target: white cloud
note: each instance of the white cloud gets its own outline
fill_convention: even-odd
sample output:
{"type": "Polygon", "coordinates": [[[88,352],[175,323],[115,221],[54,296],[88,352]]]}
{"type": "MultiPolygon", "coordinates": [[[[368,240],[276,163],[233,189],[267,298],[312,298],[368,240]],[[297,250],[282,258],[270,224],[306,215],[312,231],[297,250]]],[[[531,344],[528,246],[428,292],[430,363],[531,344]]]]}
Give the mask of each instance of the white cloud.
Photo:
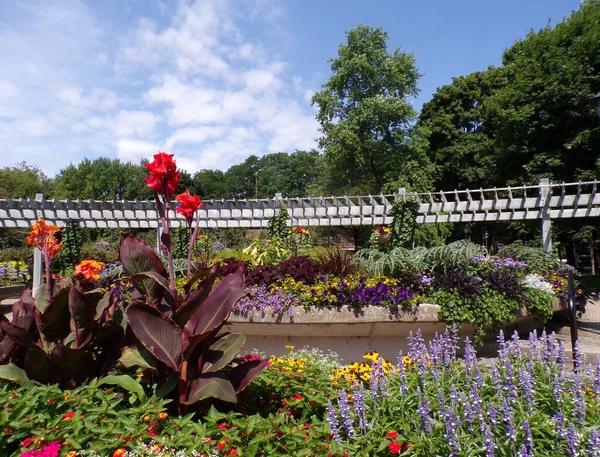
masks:
{"type": "Polygon", "coordinates": [[[101,14],[93,2],[85,3],[81,0],[22,0],[10,5],[10,22],[0,15],[0,116],[0,150],[12,149],[19,161],[26,160],[52,174],[70,162],[106,155],[132,161],[147,158],[165,148],[179,157],[179,165],[191,171],[203,168],[227,168],[251,155],[315,147],[317,124],[309,100],[312,90],[299,75],[289,74],[289,67],[265,44],[275,35],[283,37],[285,29],[280,27],[286,10],[273,0],[183,0],[168,2],[156,0],[153,19],[136,16],[136,9],[110,11],[122,21],[130,20],[128,27],[117,30],[101,14]]]}
{"type": "Polygon", "coordinates": [[[153,155],[158,153],[161,148],[157,144],[145,141],[133,139],[120,139],[115,142],[115,146],[117,151],[117,157],[122,160],[136,162],[144,158],[151,158],[153,155]]]}

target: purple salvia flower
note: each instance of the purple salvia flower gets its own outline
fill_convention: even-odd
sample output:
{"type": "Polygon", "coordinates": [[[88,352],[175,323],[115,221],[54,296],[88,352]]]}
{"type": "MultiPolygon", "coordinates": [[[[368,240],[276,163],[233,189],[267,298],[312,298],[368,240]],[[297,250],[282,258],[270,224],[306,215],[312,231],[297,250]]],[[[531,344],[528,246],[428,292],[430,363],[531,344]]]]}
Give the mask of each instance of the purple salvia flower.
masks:
{"type": "Polygon", "coordinates": [[[419,401],[417,412],[420,418],[421,426],[426,433],[431,433],[432,429],[432,421],[431,421],[429,404],[426,396],[422,394],[421,390],[419,386],[417,386],[417,394],[419,401]]]}
{"type": "Polygon", "coordinates": [[[472,404],[464,393],[461,396],[461,402],[463,403],[464,407],[465,421],[469,424],[468,428],[469,432],[473,433],[473,411],[472,404]]]}
{"type": "Polygon", "coordinates": [[[586,409],[586,404],[584,396],[584,388],[580,374],[576,371],[573,375],[572,393],[574,397],[574,403],[575,407],[573,413],[575,418],[582,427],[584,425],[586,409]]]}
{"type": "Polygon", "coordinates": [[[504,358],[504,376],[505,374],[504,383],[504,388],[507,393],[508,402],[512,403],[516,400],[517,396],[517,387],[515,383],[515,378],[514,374],[513,365],[511,359],[507,357],[508,358],[504,358]]]}
{"type": "Polygon", "coordinates": [[[494,404],[493,403],[489,405],[488,410],[488,418],[492,426],[495,426],[499,424],[498,418],[498,412],[494,404]]]}
{"type": "Polygon", "coordinates": [[[600,356],[597,356],[595,362],[594,378],[593,385],[593,390],[596,397],[600,396],[600,356]]]}
{"type": "Polygon", "coordinates": [[[398,355],[398,371],[400,379],[400,391],[401,395],[405,396],[408,392],[408,388],[406,374],[403,359],[403,354],[401,350],[398,355]]]}
{"type": "Polygon", "coordinates": [[[587,442],[588,444],[586,448],[587,457],[600,457],[600,431],[594,429],[589,433],[587,442]]]}
{"type": "Polygon", "coordinates": [[[353,384],[353,391],[354,403],[355,415],[358,419],[360,432],[364,434],[366,429],[369,425],[366,416],[365,398],[364,385],[362,382],[358,381],[353,384]]]}
{"type": "Polygon", "coordinates": [[[347,393],[344,389],[338,393],[340,413],[342,420],[342,427],[345,429],[348,436],[355,436],[355,431],[353,425],[353,420],[351,414],[349,405],[347,399],[347,393]]]}
{"type": "Polygon", "coordinates": [[[327,412],[327,420],[330,426],[333,437],[336,442],[341,445],[342,442],[340,437],[339,430],[340,432],[339,424],[336,411],[330,400],[328,401],[327,412]]]}
{"type": "Polygon", "coordinates": [[[520,457],[533,457],[534,455],[533,450],[534,452],[533,445],[533,440],[529,423],[526,421],[521,425],[525,435],[524,442],[521,447],[520,451],[518,455],[520,457]]]}
{"type": "Polygon", "coordinates": [[[485,423],[482,423],[482,432],[484,439],[484,445],[486,453],[486,457],[495,457],[495,451],[496,445],[494,444],[492,431],[489,425],[485,423]]]}
{"type": "Polygon", "coordinates": [[[497,366],[495,362],[492,364],[491,373],[491,380],[493,385],[497,391],[497,392],[502,393],[502,381],[500,373],[497,366]]]}
{"type": "Polygon", "coordinates": [[[505,356],[505,351],[506,345],[503,331],[501,330],[500,330],[497,338],[498,348],[498,357],[501,358],[505,356]]]}
{"type": "Polygon", "coordinates": [[[438,388],[438,393],[439,407],[439,411],[443,411],[445,408],[446,403],[445,402],[445,397],[444,393],[442,389],[438,388]]]}
{"type": "Polygon", "coordinates": [[[536,360],[541,358],[539,355],[539,343],[537,337],[537,335],[535,331],[531,331],[529,335],[528,341],[528,345],[530,353],[532,359],[536,360]]]}
{"type": "Polygon", "coordinates": [[[573,456],[577,456],[578,454],[577,450],[580,440],[579,434],[578,434],[573,423],[570,423],[567,429],[566,435],[567,445],[567,454],[573,456]]]}
{"type": "Polygon", "coordinates": [[[519,369],[519,379],[522,397],[525,399],[525,402],[529,409],[532,410],[534,406],[534,390],[532,372],[531,374],[532,367],[530,363],[523,363],[519,369]]]}
{"type": "Polygon", "coordinates": [[[443,415],[445,427],[444,437],[448,442],[449,447],[450,446],[450,451],[449,457],[457,457],[461,449],[457,441],[456,431],[460,426],[457,417],[451,409],[447,409],[446,413],[443,415]]]}
{"type": "Polygon", "coordinates": [[[558,411],[554,416],[553,418],[555,422],[555,429],[558,436],[562,438],[566,438],[565,418],[564,414],[560,411],[558,411]]]}
{"type": "Polygon", "coordinates": [[[551,377],[551,382],[554,398],[557,403],[559,409],[563,402],[562,396],[563,386],[564,379],[561,371],[555,375],[551,377]]]}
{"type": "Polygon", "coordinates": [[[506,427],[506,435],[508,439],[516,443],[516,431],[512,419],[512,410],[508,403],[507,403],[506,399],[503,399],[502,411],[503,413],[503,420],[506,427]]]}
{"type": "Polygon", "coordinates": [[[584,361],[584,356],[579,347],[579,344],[576,340],[573,351],[573,355],[574,369],[575,373],[579,373],[583,365],[584,361]]]}
{"type": "Polygon", "coordinates": [[[484,419],[482,405],[482,401],[480,397],[479,391],[480,385],[477,383],[472,383],[471,388],[471,393],[470,391],[471,396],[470,400],[471,400],[473,407],[473,413],[479,418],[480,424],[484,419]]]}
{"type": "Polygon", "coordinates": [[[522,358],[521,357],[520,341],[519,338],[518,333],[515,331],[512,336],[511,340],[510,341],[507,345],[507,351],[508,355],[512,355],[518,359],[522,358]]]}

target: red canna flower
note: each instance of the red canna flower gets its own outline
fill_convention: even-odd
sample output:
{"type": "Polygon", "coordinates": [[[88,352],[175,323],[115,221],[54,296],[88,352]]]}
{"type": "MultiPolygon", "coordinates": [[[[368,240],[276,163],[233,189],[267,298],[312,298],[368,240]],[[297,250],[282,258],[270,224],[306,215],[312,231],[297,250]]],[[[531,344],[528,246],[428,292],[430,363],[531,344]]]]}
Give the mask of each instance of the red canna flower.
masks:
{"type": "Polygon", "coordinates": [[[393,431],[388,432],[386,436],[388,439],[392,440],[396,439],[399,435],[397,431],[393,430],[393,431]]]}
{"type": "Polygon", "coordinates": [[[154,156],[154,162],[145,165],[150,172],[150,176],[144,179],[150,189],[159,194],[163,195],[168,202],[175,193],[181,174],[177,170],[175,162],[173,159],[173,154],[168,154],[164,152],[160,152],[154,156]]]}
{"type": "Polygon", "coordinates": [[[184,193],[177,195],[176,200],[181,203],[181,206],[177,207],[176,210],[177,213],[183,215],[186,219],[189,225],[191,225],[194,215],[197,210],[203,206],[201,202],[199,197],[195,195],[191,195],[187,189],[184,193]]]}
{"type": "Polygon", "coordinates": [[[402,450],[402,444],[395,442],[391,442],[388,446],[389,451],[393,454],[399,454],[402,450]]]}
{"type": "Polygon", "coordinates": [[[41,250],[44,255],[47,255],[51,258],[55,256],[60,250],[63,245],[53,236],[60,231],[59,227],[46,223],[43,219],[39,218],[37,224],[33,224],[30,230],[29,236],[26,237],[26,241],[30,246],[34,246],[41,250]]]}

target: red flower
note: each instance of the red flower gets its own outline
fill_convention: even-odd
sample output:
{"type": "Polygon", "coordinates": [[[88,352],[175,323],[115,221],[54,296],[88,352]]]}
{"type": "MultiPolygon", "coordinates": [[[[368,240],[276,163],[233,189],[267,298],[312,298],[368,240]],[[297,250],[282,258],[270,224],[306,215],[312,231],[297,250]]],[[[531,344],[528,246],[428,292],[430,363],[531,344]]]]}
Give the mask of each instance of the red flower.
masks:
{"type": "Polygon", "coordinates": [[[225,442],[223,441],[219,441],[217,445],[217,447],[219,450],[223,450],[224,446],[225,446],[225,442]]]}
{"type": "Polygon", "coordinates": [[[197,210],[203,206],[201,202],[199,197],[195,195],[191,195],[187,189],[184,193],[177,195],[176,200],[182,204],[176,208],[176,212],[184,216],[189,224],[191,224],[193,219],[194,214],[197,210]]]}
{"type": "Polygon", "coordinates": [[[21,447],[25,448],[30,446],[34,442],[33,438],[29,437],[22,442],[21,447]]]}
{"type": "Polygon", "coordinates": [[[402,449],[402,445],[399,443],[395,442],[391,442],[388,446],[389,451],[393,454],[398,454],[400,453],[402,449]]]}
{"type": "Polygon", "coordinates": [[[145,165],[150,172],[150,176],[144,179],[150,189],[157,193],[165,196],[166,200],[170,200],[176,190],[180,178],[180,174],[177,170],[175,162],[173,159],[173,154],[167,154],[164,152],[160,152],[154,156],[154,162],[145,165]]]}
{"type": "Polygon", "coordinates": [[[118,448],[120,449],[115,450],[113,454],[113,457],[122,457],[127,454],[127,450],[123,448],[118,448]]]}
{"type": "Polygon", "coordinates": [[[231,456],[237,456],[237,451],[236,449],[232,449],[227,453],[224,455],[231,456]]]}
{"type": "Polygon", "coordinates": [[[396,439],[399,435],[397,431],[393,430],[393,431],[388,432],[386,436],[388,439],[392,440],[396,439]]]}
{"type": "Polygon", "coordinates": [[[296,227],[296,232],[298,233],[302,233],[303,231],[304,230],[300,227],[296,227]]]}
{"type": "Polygon", "coordinates": [[[303,399],[302,395],[298,394],[296,394],[295,396],[294,394],[293,400],[295,401],[299,401],[303,399]]]}
{"type": "Polygon", "coordinates": [[[63,417],[63,421],[67,421],[72,419],[75,415],[75,412],[67,412],[69,413],[65,413],[63,417]]]}
{"type": "Polygon", "coordinates": [[[217,426],[221,429],[228,429],[228,425],[226,423],[222,423],[217,426]]]}

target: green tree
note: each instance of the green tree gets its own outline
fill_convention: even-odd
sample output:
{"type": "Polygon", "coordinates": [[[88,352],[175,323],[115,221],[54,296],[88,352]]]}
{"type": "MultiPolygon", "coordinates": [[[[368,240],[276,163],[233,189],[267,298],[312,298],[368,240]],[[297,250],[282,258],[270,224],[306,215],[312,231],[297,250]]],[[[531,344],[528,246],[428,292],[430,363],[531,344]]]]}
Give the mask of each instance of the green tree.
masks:
{"type": "Polygon", "coordinates": [[[11,198],[15,199],[22,198],[35,198],[36,193],[42,193],[49,197],[51,193],[51,182],[40,169],[34,166],[27,165],[25,162],[20,162],[17,166],[0,169],[0,198],[11,198]]]}
{"type": "Polygon", "coordinates": [[[485,187],[493,185],[501,185],[502,176],[497,176],[496,169],[494,135],[494,125],[486,105],[487,98],[503,85],[502,71],[496,68],[490,68],[486,71],[473,73],[463,77],[454,77],[451,84],[439,88],[430,101],[424,104],[418,122],[419,130],[428,144],[428,155],[436,168],[435,188],[446,190],[485,187]]]}
{"type": "Polygon", "coordinates": [[[77,165],[71,164],[59,172],[56,177],[56,193],[59,198],[107,200],[125,200],[148,199],[153,197],[143,180],[148,174],[143,162],[135,164],[129,162],[124,163],[117,159],[99,158],[93,160],[85,159],[77,165]]]}
{"type": "Polygon", "coordinates": [[[202,199],[212,199],[225,198],[229,196],[229,192],[226,188],[225,181],[225,176],[223,172],[219,170],[208,170],[204,169],[199,171],[194,174],[192,182],[192,189],[190,189],[202,199]]]}
{"type": "Polygon", "coordinates": [[[428,167],[428,161],[421,148],[415,146],[413,139],[414,131],[411,126],[416,114],[408,100],[417,94],[417,81],[419,77],[414,56],[397,48],[388,53],[388,34],[380,28],[361,25],[346,33],[347,41],[339,46],[337,57],[330,60],[332,73],[331,77],[313,97],[312,101],[318,108],[317,119],[320,123],[323,136],[318,140],[327,160],[329,187],[331,191],[346,193],[379,193],[387,182],[405,176],[408,183],[415,188],[427,186],[420,175],[418,179],[411,179],[415,171],[428,167]]]}
{"type": "Polygon", "coordinates": [[[600,123],[588,100],[600,89],[600,0],[583,1],[579,9],[553,28],[547,27],[537,32],[530,32],[525,39],[516,42],[503,56],[503,68],[507,83],[488,100],[488,108],[493,110],[498,169],[497,173],[509,182],[518,183],[524,182],[535,183],[542,177],[549,177],[557,181],[587,180],[598,176],[599,167],[600,123]]]}

